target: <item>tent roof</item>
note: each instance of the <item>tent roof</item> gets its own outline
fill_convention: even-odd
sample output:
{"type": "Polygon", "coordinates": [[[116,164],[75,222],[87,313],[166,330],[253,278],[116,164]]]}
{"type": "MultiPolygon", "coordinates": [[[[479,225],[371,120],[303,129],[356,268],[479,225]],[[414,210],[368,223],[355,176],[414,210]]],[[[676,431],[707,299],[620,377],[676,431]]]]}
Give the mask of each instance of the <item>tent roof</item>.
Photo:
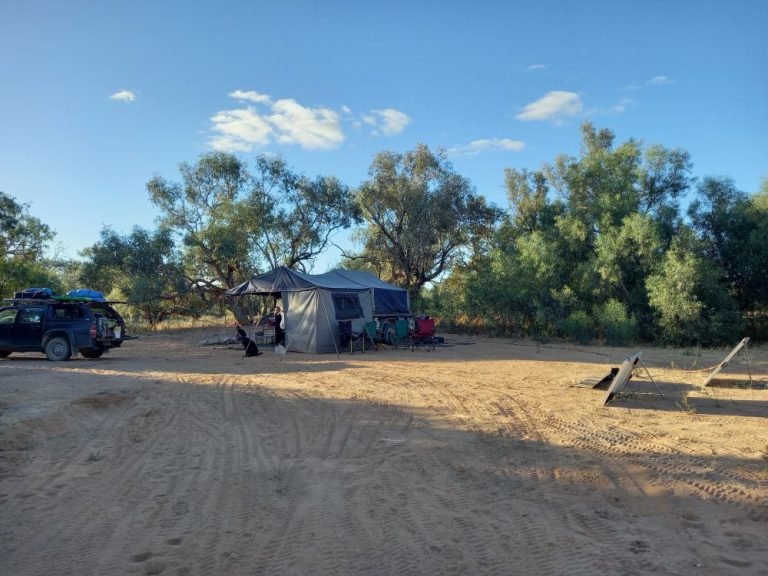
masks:
{"type": "Polygon", "coordinates": [[[292,292],[308,290],[319,288],[350,291],[363,291],[372,288],[406,292],[404,290],[380,280],[374,275],[368,272],[336,269],[323,274],[313,275],[303,273],[285,267],[281,267],[256,276],[224,293],[229,296],[237,296],[249,294],[262,295],[271,295],[283,292],[292,292]]]}
{"type": "Polygon", "coordinates": [[[302,273],[283,267],[272,270],[263,274],[254,276],[243,283],[225,292],[229,296],[239,296],[248,294],[263,295],[267,295],[278,294],[285,291],[299,291],[313,289],[317,286],[302,273]]]}
{"type": "Polygon", "coordinates": [[[349,282],[372,290],[374,297],[374,316],[395,316],[410,315],[409,297],[407,291],[383,281],[370,272],[352,270],[336,269],[326,274],[336,276],[349,282]]]}
{"type": "Polygon", "coordinates": [[[321,276],[327,276],[332,275],[346,280],[351,283],[354,283],[367,288],[375,288],[400,291],[406,292],[405,290],[388,283],[380,279],[370,272],[364,271],[340,269],[335,269],[321,276]]]}

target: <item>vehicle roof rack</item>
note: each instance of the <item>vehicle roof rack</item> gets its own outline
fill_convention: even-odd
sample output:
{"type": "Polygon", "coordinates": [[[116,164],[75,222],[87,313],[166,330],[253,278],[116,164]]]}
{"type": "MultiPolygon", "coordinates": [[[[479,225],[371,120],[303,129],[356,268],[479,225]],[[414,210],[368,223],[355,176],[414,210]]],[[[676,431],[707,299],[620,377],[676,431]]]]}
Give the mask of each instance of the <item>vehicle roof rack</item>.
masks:
{"type": "Polygon", "coordinates": [[[100,300],[86,297],[58,296],[54,296],[49,298],[7,298],[3,299],[3,302],[14,304],[33,304],[72,303],[97,304],[109,305],[114,304],[125,304],[125,301],[100,300]]]}

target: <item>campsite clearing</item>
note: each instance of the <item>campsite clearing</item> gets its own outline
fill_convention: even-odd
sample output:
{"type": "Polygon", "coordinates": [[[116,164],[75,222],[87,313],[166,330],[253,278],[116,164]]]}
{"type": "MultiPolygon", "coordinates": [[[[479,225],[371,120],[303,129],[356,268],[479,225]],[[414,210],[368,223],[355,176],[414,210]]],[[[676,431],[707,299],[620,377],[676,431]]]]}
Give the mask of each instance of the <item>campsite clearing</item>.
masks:
{"type": "MultiPolygon", "coordinates": [[[[697,353],[644,348],[642,358],[665,395],[661,399],[647,379],[633,378],[608,406],[600,407],[605,391],[579,387],[578,382],[618,364],[637,349],[539,346],[506,340],[451,336],[433,352],[397,350],[336,355],[287,354],[243,358],[241,350],[197,347],[209,331],[190,330],[146,335],[108,358],[51,363],[36,355],[14,354],[0,363],[0,573],[19,576],[45,574],[230,574],[708,574],[768,574],[768,390],[731,385],[699,389],[708,368],[722,361],[724,349],[697,353]]],[[[768,381],[768,350],[750,349],[752,374],[758,383],[768,381]]],[[[726,371],[732,380],[740,365],[735,360],[726,371]]]]}

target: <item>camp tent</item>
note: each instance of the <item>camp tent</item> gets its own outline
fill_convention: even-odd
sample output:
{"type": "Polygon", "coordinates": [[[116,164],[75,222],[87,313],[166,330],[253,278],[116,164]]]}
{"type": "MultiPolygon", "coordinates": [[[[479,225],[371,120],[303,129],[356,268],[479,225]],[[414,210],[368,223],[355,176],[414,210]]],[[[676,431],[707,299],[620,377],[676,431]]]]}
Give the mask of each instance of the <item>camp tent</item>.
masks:
{"type": "Polygon", "coordinates": [[[324,353],[337,351],[339,341],[338,322],[342,320],[351,320],[355,331],[362,331],[364,323],[376,317],[396,317],[410,315],[408,292],[384,282],[369,272],[342,270],[335,270],[319,275],[310,275],[282,267],[260,275],[256,276],[226,292],[226,296],[235,297],[250,295],[273,296],[282,300],[286,334],[286,344],[289,351],[324,353]]]}
{"type": "Polygon", "coordinates": [[[317,277],[333,277],[345,280],[351,285],[358,285],[369,290],[373,300],[373,316],[378,318],[383,317],[397,317],[410,315],[409,299],[407,290],[396,287],[381,280],[370,272],[340,269],[336,269],[317,277]]]}

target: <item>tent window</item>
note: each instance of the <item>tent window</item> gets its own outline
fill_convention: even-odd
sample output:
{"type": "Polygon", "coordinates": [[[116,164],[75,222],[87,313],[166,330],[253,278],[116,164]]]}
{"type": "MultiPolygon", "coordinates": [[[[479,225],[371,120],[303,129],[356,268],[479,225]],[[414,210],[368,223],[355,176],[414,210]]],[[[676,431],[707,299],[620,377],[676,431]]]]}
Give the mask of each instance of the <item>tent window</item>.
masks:
{"type": "Polygon", "coordinates": [[[333,293],[333,299],[337,320],[344,320],[360,318],[364,317],[358,294],[352,293],[333,293]]]}

